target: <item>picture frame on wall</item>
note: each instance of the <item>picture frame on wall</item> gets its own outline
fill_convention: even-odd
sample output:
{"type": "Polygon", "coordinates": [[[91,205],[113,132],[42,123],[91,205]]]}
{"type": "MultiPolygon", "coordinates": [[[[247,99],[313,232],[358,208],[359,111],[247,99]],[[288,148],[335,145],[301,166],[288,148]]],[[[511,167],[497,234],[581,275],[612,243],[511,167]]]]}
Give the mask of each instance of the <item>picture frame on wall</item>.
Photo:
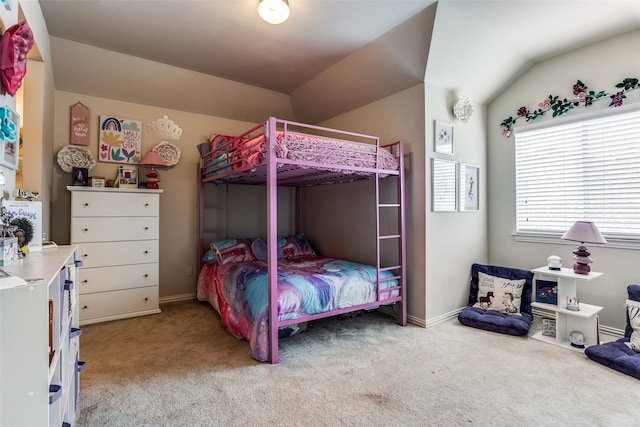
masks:
{"type": "Polygon", "coordinates": [[[434,151],[441,154],[454,155],[453,136],[453,125],[439,120],[435,120],[434,129],[434,151]]]}
{"type": "Polygon", "coordinates": [[[21,137],[20,132],[20,116],[8,106],[0,107],[0,113],[4,119],[6,117],[6,123],[3,127],[0,137],[2,146],[0,150],[0,164],[14,170],[18,169],[19,161],[19,150],[21,137]]]}
{"type": "Polygon", "coordinates": [[[456,171],[457,167],[457,163],[453,161],[436,158],[432,158],[432,211],[437,212],[455,212],[457,208],[457,190],[456,179],[457,175],[456,171]]]}
{"type": "Polygon", "coordinates": [[[459,168],[459,186],[460,184],[459,193],[460,197],[459,204],[461,212],[479,212],[479,168],[476,166],[460,163],[459,168]]]}

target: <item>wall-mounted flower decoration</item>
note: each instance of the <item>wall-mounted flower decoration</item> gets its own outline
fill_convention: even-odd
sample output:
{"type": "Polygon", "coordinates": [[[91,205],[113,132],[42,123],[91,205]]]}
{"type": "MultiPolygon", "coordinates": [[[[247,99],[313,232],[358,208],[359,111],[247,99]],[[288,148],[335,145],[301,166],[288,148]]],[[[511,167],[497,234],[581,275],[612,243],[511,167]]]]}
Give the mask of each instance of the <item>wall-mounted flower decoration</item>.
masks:
{"type": "Polygon", "coordinates": [[[501,124],[503,136],[508,137],[511,135],[512,129],[518,120],[524,119],[528,122],[536,119],[542,116],[549,111],[552,111],[552,117],[564,115],[576,107],[582,108],[592,105],[594,101],[600,100],[606,97],[610,99],[609,107],[617,107],[621,106],[626,98],[626,93],[633,90],[640,88],[640,81],[636,78],[626,78],[621,82],[614,85],[618,90],[610,93],[605,91],[587,91],[588,87],[584,83],[579,80],[573,86],[573,95],[576,97],[572,99],[563,98],[562,100],[559,96],[550,95],[538,104],[538,108],[531,110],[524,106],[520,107],[517,111],[515,118],[510,116],[503,120],[501,124]]]}

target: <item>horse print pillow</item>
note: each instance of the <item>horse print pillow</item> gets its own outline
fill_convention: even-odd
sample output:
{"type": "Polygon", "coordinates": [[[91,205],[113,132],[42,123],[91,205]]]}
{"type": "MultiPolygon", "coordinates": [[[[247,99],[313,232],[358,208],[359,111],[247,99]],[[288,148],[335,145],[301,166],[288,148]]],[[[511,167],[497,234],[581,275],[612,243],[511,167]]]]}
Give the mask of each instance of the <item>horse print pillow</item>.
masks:
{"type": "Polygon", "coordinates": [[[521,297],[525,285],[526,279],[514,280],[488,275],[479,271],[478,276],[478,283],[479,287],[478,296],[478,300],[473,307],[478,307],[484,310],[496,311],[512,315],[520,315],[521,297]]]}
{"type": "Polygon", "coordinates": [[[633,331],[630,337],[630,341],[625,343],[628,346],[633,350],[640,353],[640,302],[628,299],[626,303],[629,324],[632,328],[633,331]]]}

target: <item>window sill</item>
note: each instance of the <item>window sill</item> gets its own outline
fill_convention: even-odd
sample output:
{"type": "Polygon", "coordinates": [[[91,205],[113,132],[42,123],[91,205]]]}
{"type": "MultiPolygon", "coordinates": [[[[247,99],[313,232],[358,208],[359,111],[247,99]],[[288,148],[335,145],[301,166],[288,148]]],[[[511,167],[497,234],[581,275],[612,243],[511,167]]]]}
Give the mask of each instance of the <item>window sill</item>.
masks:
{"type": "MultiPolygon", "coordinates": [[[[539,233],[516,232],[511,234],[515,241],[521,242],[534,243],[553,244],[576,245],[576,242],[561,239],[561,234],[539,233]]],[[[595,245],[599,247],[603,247],[621,249],[640,249],[640,239],[636,237],[618,237],[604,236],[607,241],[607,245],[595,245]]]]}

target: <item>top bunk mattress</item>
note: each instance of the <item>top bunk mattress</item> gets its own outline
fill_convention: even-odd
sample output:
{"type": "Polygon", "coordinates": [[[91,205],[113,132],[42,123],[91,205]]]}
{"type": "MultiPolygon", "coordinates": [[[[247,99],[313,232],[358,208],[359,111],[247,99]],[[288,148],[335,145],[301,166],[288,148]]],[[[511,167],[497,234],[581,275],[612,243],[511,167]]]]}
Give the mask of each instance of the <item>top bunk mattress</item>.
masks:
{"type": "MultiPolygon", "coordinates": [[[[299,177],[311,173],[325,177],[323,183],[353,180],[371,176],[377,172],[382,177],[398,173],[399,161],[389,148],[379,146],[378,138],[365,136],[366,142],[306,133],[298,130],[288,130],[285,124],[284,130],[275,131],[275,140],[272,144],[277,160],[278,175],[288,175],[283,183],[279,177],[279,184],[300,184],[299,177]]],[[[201,144],[199,148],[202,156],[201,177],[203,182],[243,182],[248,179],[253,183],[265,180],[267,160],[266,156],[268,144],[266,125],[254,128],[258,135],[249,132],[239,136],[213,135],[209,143],[201,144]]],[[[325,128],[311,127],[310,130],[329,130],[325,128]]],[[[312,185],[314,182],[302,182],[302,185],[312,185]]],[[[346,136],[352,135],[363,136],[344,132],[346,136]]]]}

